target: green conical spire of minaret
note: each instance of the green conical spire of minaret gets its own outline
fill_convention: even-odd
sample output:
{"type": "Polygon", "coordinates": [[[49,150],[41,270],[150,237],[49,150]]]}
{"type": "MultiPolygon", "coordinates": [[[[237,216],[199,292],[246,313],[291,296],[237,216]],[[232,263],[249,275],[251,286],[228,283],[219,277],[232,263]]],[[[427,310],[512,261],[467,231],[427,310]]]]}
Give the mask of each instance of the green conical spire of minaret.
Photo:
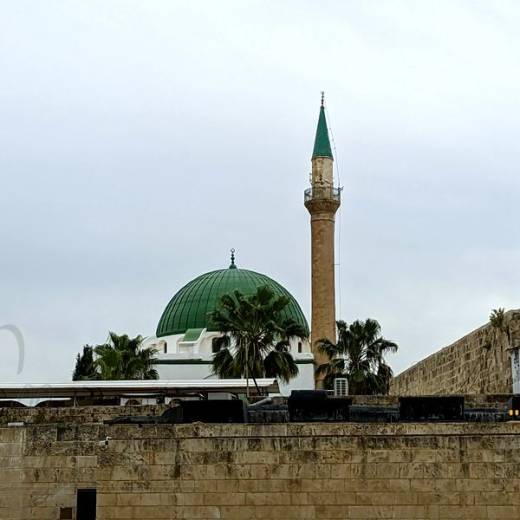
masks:
{"type": "Polygon", "coordinates": [[[319,117],[315,140],[312,158],[319,157],[326,157],[333,158],[329,137],[324,107],[324,94],[322,93],[320,112],[319,117]]]}

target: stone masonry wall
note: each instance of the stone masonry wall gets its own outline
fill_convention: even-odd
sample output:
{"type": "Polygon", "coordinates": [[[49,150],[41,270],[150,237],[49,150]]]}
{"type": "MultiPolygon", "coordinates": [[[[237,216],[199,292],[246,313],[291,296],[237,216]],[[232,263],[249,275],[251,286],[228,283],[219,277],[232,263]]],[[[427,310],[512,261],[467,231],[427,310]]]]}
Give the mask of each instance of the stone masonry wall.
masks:
{"type": "Polygon", "coordinates": [[[455,519],[518,519],[520,507],[520,422],[505,423],[393,424],[287,424],[265,425],[133,425],[71,424],[65,425],[37,424],[20,427],[0,427],[0,519],[5,520],[23,519],[54,520],[60,518],[60,507],[75,507],[76,488],[97,488],[97,519],[270,519],[455,519]],[[107,447],[99,444],[108,437],[107,447]]]}
{"type": "Polygon", "coordinates": [[[473,393],[512,393],[512,375],[509,348],[520,344],[520,310],[506,312],[506,325],[508,332],[499,332],[488,323],[441,350],[433,354],[396,376],[391,382],[390,393],[394,395],[411,395],[473,393]]]}
{"type": "Polygon", "coordinates": [[[6,426],[11,422],[22,422],[30,424],[47,424],[51,423],[62,424],[66,424],[99,423],[117,417],[125,415],[152,416],[159,416],[170,406],[166,405],[140,405],[138,406],[76,406],[55,408],[49,407],[0,407],[0,426],[6,426]]]}

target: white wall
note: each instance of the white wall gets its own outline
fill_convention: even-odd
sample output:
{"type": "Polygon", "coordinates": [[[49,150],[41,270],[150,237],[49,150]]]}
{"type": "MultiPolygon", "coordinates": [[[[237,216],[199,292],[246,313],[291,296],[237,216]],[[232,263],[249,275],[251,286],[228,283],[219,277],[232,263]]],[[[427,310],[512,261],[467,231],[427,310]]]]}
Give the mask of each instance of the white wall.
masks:
{"type": "Polygon", "coordinates": [[[289,396],[292,390],[314,390],[314,365],[309,363],[305,364],[298,364],[299,373],[297,377],[292,380],[287,384],[279,383],[280,389],[281,394],[285,396],[289,396]]]}
{"type": "MultiPolygon", "coordinates": [[[[196,343],[182,345],[184,334],[180,334],[158,338],[154,336],[144,339],[143,348],[156,348],[158,362],[155,366],[159,374],[159,379],[198,379],[213,378],[211,362],[213,356],[212,349],[212,340],[221,334],[215,332],[204,331],[196,343]],[[168,351],[164,353],[165,343],[168,351]],[[208,363],[200,363],[204,361],[208,363]]],[[[308,362],[313,359],[308,341],[302,342],[302,353],[298,353],[298,340],[293,340],[290,347],[291,353],[296,361],[304,359],[307,363],[298,363],[299,375],[287,385],[280,383],[280,388],[282,395],[289,395],[292,389],[314,389],[314,365],[308,362]]]]}
{"type": "MultiPolygon", "coordinates": [[[[216,377],[211,374],[211,364],[197,364],[160,364],[154,365],[158,371],[160,379],[202,379],[216,377]]],[[[313,364],[298,364],[299,374],[296,378],[290,381],[287,385],[280,383],[280,393],[288,397],[293,389],[299,390],[308,389],[306,390],[314,389],[314,383],[313,364]]],[[[252,380],[251,385],[253,386],[252,380]]]]}
{"type": "MultiPolygon", "coordinates": [[[[183,343],[184,334],[179,334],[161,337],[150,336],[143,341],[143,348],[155,348],[158,352],[158,359],[165,355],[180,355],[183,357],[191,357],[205,359],[211,359],[213,354],[212,351],[212,342],[214,338],[220,336],[220,333],[214,332],[203,331],[198,341],[193,343],[183,343]],[[164,345],[168,348],[166,354],[164,352],[164,345]]],[[[290,349],[291,353],[295,359],[302,358],[306,359],[311,353],[310,344],[308,340],[302,341],[302,353],[298,352],[298,342],[297,338],[290,341],[290,349]]]]}

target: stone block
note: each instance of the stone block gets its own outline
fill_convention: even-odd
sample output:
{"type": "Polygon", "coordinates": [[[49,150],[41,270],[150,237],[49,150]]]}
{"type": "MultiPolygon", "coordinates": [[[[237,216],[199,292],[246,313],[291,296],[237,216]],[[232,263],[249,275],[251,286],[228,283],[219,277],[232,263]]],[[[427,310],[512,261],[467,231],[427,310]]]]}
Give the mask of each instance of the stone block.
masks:
{"type": "Polygon", "coordinates": [[[520,517],[519,513],[519,509],[517,506],[495,505],[488,505],[486,509],[487,513],[487,518],[490,520],[516,520],[520,517]]]}
{"type": "MultiPolygon", "coordinates": [[[[203,505],[213,505],[217,506],[226,505],[241,505],[249,503],[247,497],[250,495],[248,494],[236,492],[228,492],[208,493],[204,493],[203,498],[203,505]]],[[[281,494],[269,494],[274,496],[278,496],[281,494]]]]}
{"type": "Polygon", "coordinates": [[[462,507],[457,505],[441,505],[439,508],[439,514],[442,519],[473,520],[487,519],[488,517],[486,506],[466,506],[462,507]]]}

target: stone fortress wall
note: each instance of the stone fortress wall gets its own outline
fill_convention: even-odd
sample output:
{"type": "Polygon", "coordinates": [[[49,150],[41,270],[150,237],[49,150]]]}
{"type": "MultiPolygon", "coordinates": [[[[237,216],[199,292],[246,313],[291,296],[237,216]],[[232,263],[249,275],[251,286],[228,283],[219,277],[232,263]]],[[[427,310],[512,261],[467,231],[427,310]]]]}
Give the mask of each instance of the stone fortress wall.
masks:
{"type": "MultiPolygon", "coordinates": [[[[454,519],[517,519],[520,508],[520,422],[484,423],[403,423],[381,424],[340,423],[211,425],[199,423],[184,425],[106,425],[95,421],[96,408],[84,409],[86,421],[79,420],[80,411],[47,410],[36,416],[23,409],[3,416],[0,431],[0,519],[5,520],[74,518],[77,489],[94,488],[97,494],[97,519],[270,519],[454,519]],[[6,421],[24,420],[26,425],[7,427],[6,421]]],[[[494,398],[481,396],[482,403],[492,407],[494,398]]],[[[103,412],[104,416],[117,414],[115,409],[103,412]]],[[[144,412],[152,415],[160,413],[150,408],[144,412]]]]}
{"type": "Polygon", "coordinates": [[[520,345],[520,309],[505,313],[505,320],[508,333],[497,331],[489,323],[483,326],[414,365],[395,377],[391,382],[390,391],[392,395],[407,395],[491,393],[512,393],[512,374],[509,348],[520,345]]]}

